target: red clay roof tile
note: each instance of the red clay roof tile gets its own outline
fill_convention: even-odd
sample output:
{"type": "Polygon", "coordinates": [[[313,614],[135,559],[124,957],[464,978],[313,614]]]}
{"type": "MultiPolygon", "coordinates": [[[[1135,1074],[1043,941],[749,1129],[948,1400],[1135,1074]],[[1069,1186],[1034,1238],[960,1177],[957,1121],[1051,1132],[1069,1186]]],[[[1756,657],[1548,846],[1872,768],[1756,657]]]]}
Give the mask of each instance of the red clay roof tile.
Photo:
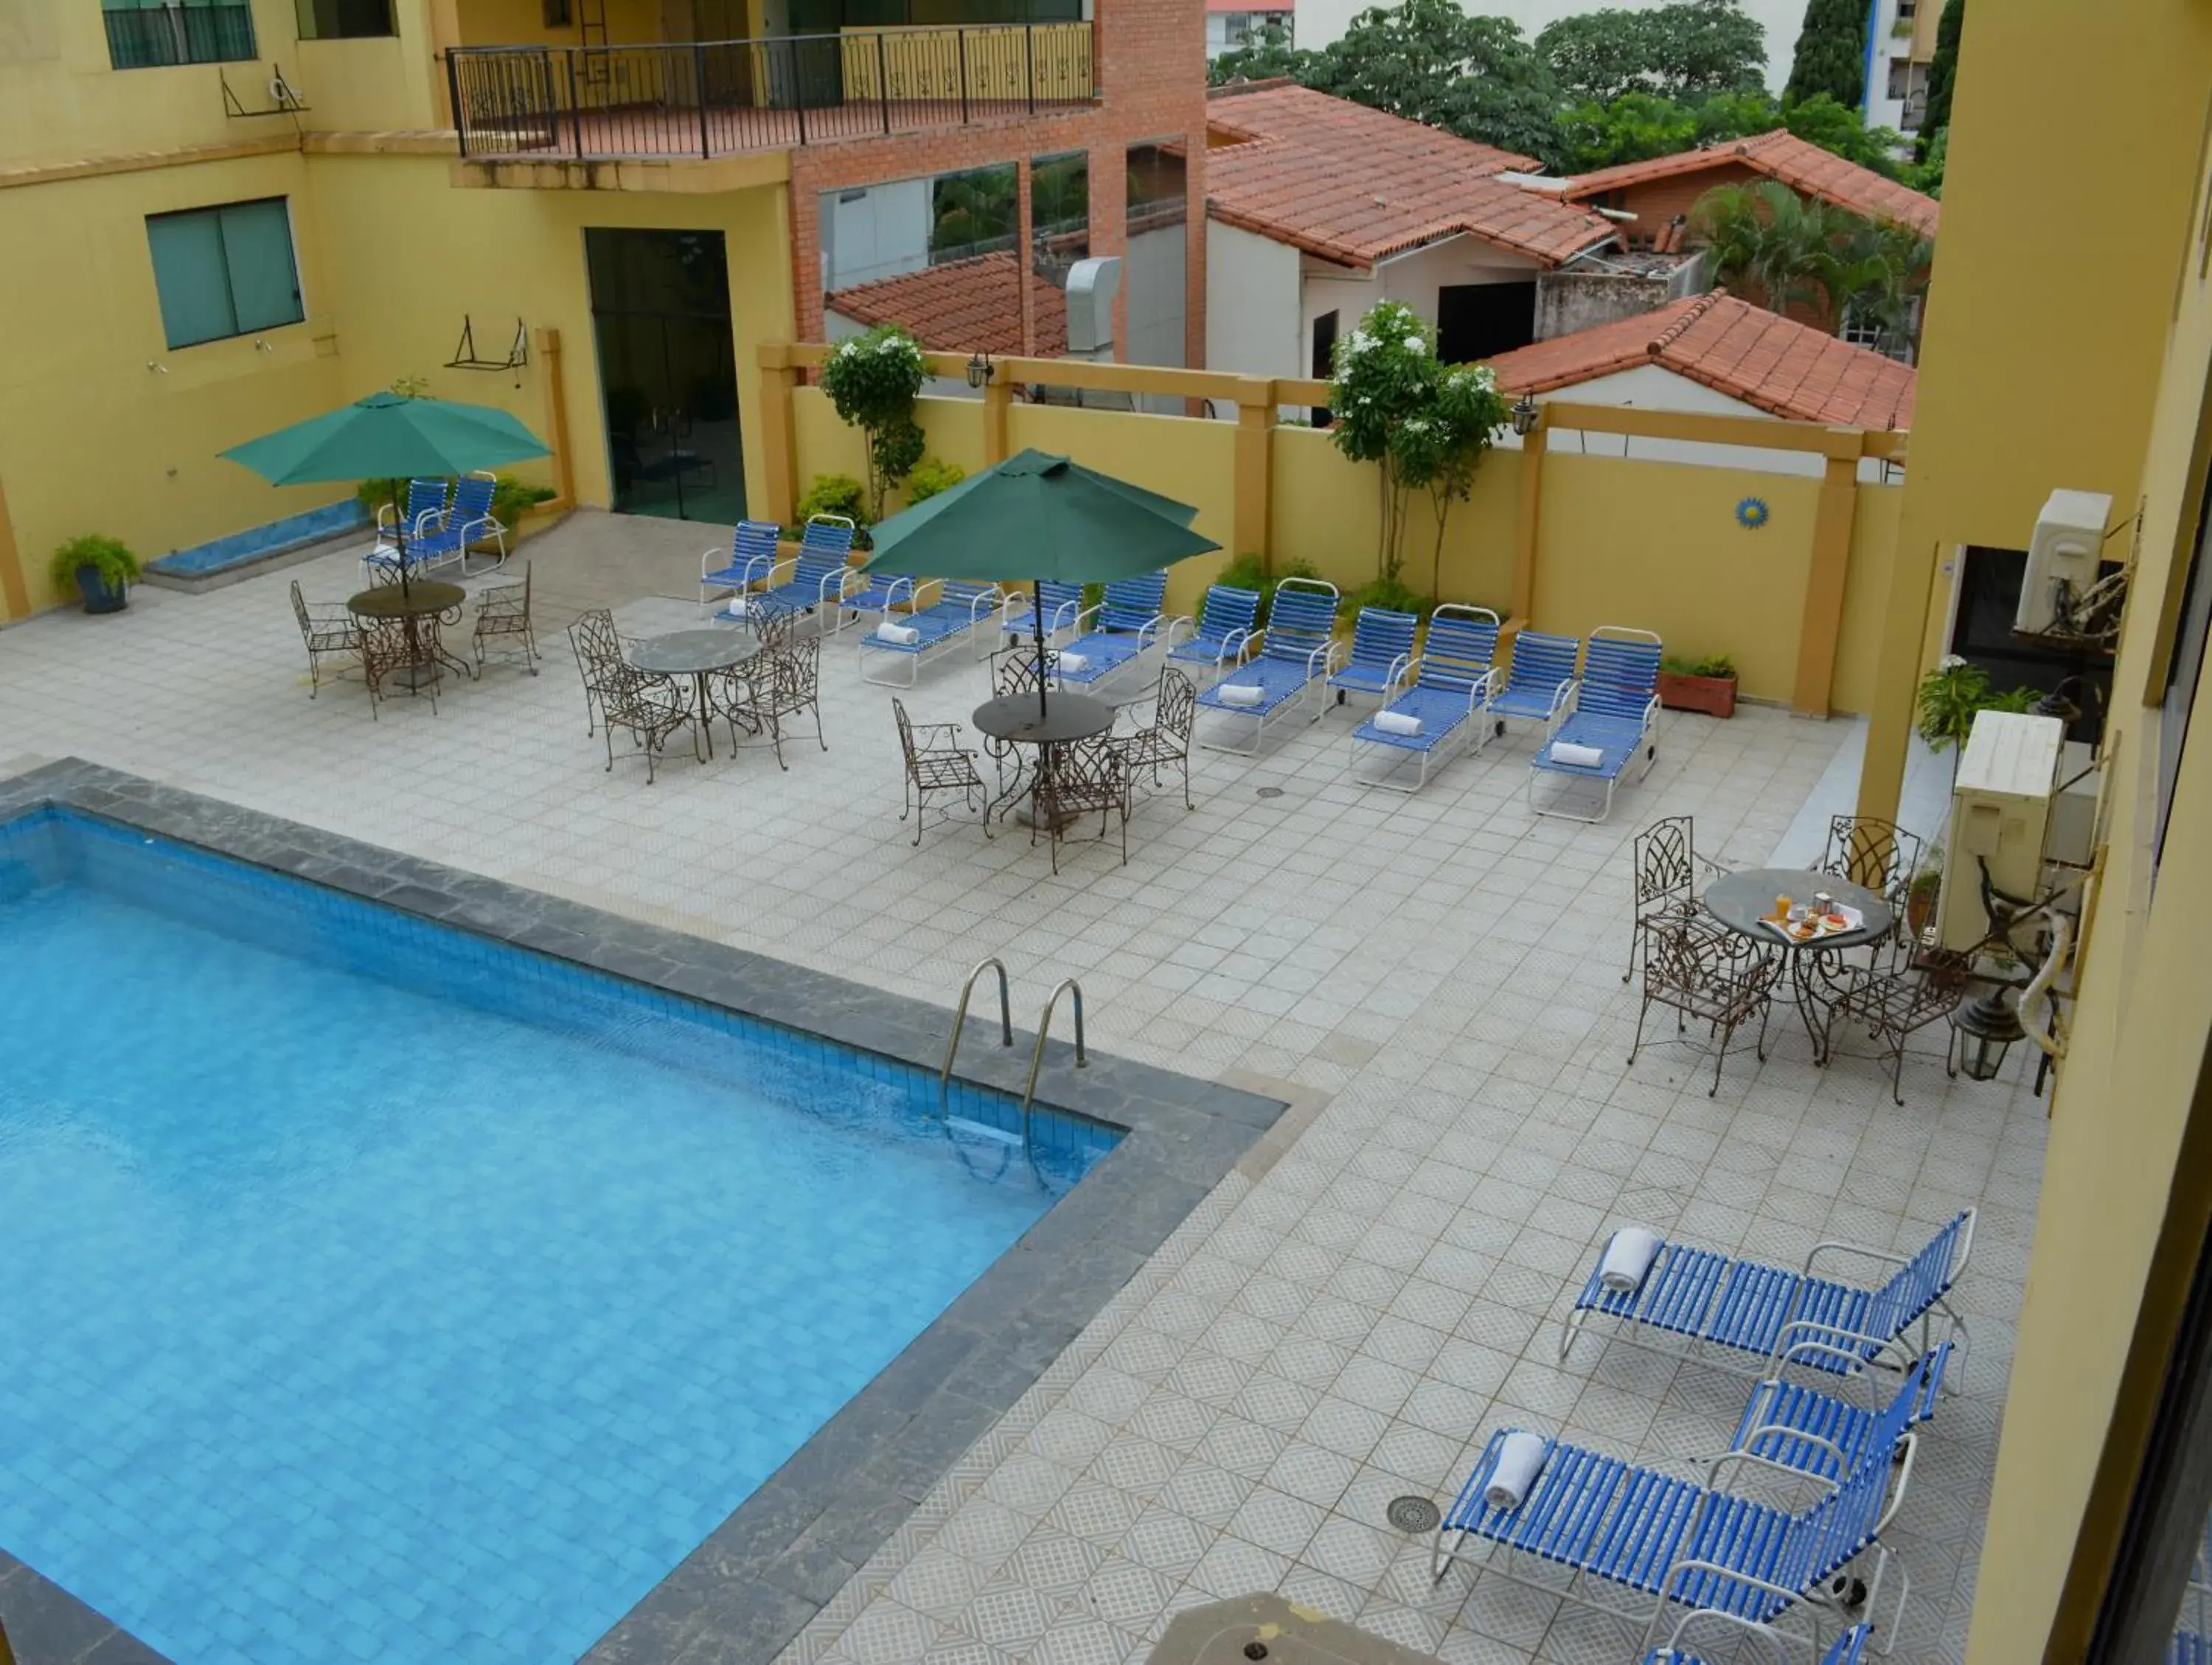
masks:
{"type": "MultiPolygon", "coordinates": [[[[1023,349],[1018,283],[1018,264],[1012,252],[1000,252],[951,262],[832,292],[825,297],[825,308],[866,326],[890,321],[905,325],[928,350],[1021,355],[1023,349]]],[[[1065,293],[1032,272],[1038,356],[1058,356],[1067,350],[1065,293]]]]}
{"type": "Polygon", "coordinates": [[[1655,364],[1780,417],[1881,429],[1907,429],[1911,422],[1916,374],[1911,367],[1717,291],[1648,313],[1516,349],[1488,361],[1506,392],[1547,392],[1646,364],[1655,364]]]}
{"type": "Polygon", "coordinates": [[[1448,236],[1464,233],[1553,266],[1615,236],[1614,227],[1600,216],[1507,184],[1498,174],[1538,167],[1534,161],[1302,87],[1272,86],[1210,100],[1206,119],[1218,142],[1206,157],[1210,216],[1345,265],[1364,267],[1391,254],[1448,236]]]}
{"type": "Polygon", "coordinates": [[[1875,220],[1893,220],[1930,237],[1936,234],[1942,205],[1935,199],[1831,153],[1782,129],[1686,152],[1614,166],[1571,178],[1559,194],[1571,203],[1662,179],[1735,164],[1747,167],[1795,189],[1875,220]]]}

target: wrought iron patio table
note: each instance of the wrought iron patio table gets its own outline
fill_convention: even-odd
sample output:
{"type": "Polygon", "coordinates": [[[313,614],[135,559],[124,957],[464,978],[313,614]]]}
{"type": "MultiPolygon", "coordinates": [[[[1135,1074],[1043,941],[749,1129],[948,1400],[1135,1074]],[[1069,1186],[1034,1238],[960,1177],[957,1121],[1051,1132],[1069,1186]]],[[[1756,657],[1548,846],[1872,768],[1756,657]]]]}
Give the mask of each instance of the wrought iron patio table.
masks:
{"type": "Polygon", "coordinates": [[[438,675],[440,666],[449,666],[464,677],[471,674],[467,663],[443,648],[440,627],[443,623],[457,623],[467,594],[459,585],[441,581],[415,580],[404,584],[377,585],[348,598],[347,607],[358,617],[400,620],[408,645],[410,665],[394,678],[413,690],[438,675]]]}
{"type": "Polygon", "coordinates": [[[1770,869],[1732,872],[1713,880],[1700,898],[1704,909],[1725,928],[1784,955],[1794,997],[1818,1060],[1826,1058],[1825,1028],[1815,1015],[1827,1001],[1826,957],[1881,940],[1893,923],[1891,908],[1875,892],[1832,875],[1812,870],[1770,869]],[[1819,892],[1863,916],[1860,927],[1802,942],[1791,939],[1768,925],[1777,897],[1788,894],[1796,903],[1809,903],[1819,892]]]}
{"type": "Polygon", "coordinates": [[[760,637],[750,630],[708,628],[680,630],[634,641],[626,651],[629,662],[638,670],[672,677],[690,677],[695,690],[699,731],[708,758],[714,757],[710,720],[714,713],[708,685],[710,678],[746,662],[761,649],[760,637]]]}
{"type": "Polygon", "coordinates": [[[1040,792],[1049,780],[1057,746],[1108,732],[1114,722],[1114,708],[1105,702],[1076,695],[1054,694],[1042,708],[1036,692],[1027,690],[995,698],[974,709],[970,719],[977,732],[1009,744],[1037,747],[1036,769],[1024,772],[985,812],[1003,816],[1027,800],[1030,806],[1024,818],[1037,825],[1036,805],[1040,792]]]}

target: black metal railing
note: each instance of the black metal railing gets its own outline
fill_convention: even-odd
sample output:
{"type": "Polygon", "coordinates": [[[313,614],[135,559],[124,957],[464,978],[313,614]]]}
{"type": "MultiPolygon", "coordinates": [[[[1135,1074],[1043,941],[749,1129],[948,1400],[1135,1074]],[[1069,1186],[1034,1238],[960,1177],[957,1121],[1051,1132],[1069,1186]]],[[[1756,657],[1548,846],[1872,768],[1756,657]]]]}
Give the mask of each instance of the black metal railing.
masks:
{"type": "Polygon", "coordinates": [[[449,87],[463,155],[587,160],[720,155],[946,126],[1016,114],[1083,107],[1096,99],[1091,23],[1048,23],[861,30],[766,39],[597,47],[462,46],[447,52],[449,87]]]}
{"type": "Polygon", "coordinates": [[[109,9],[103,12],[112,67],[117,70],[252,60],[258,57],[251,9],[247,4],[163,5],[135,9],[109,9]]]}

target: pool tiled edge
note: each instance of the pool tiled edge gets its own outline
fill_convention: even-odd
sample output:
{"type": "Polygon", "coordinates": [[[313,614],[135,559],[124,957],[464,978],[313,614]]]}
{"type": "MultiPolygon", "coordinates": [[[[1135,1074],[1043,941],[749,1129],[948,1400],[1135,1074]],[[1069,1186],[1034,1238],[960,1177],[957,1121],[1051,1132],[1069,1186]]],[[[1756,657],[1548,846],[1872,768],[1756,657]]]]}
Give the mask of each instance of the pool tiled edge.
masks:
{"type": "MultiPolygon", "coordinates": [[[[1120,1145],[589,1651],[588,1665],[770,1661],[830,1601],[975,1442],[990,1431],[1275,1122],[1284,1106],[1273,1098],[1097,1054],[1079,1073],[1066,1042],[1048,1042],[1040,1101],[1127,1130],[1120,1145]]],[[[75,759],[0,780],[0,818],[46,803],[81,810],[539,952],[934,1071],[941,1061],[951,1014],[927,1003],[370,845],[75,759]]],[[[982,1023],[970,1024],[957,1073],[981,1085],[1020,1092],[1030,1037],[1006,1050],[982,1023]]]]}

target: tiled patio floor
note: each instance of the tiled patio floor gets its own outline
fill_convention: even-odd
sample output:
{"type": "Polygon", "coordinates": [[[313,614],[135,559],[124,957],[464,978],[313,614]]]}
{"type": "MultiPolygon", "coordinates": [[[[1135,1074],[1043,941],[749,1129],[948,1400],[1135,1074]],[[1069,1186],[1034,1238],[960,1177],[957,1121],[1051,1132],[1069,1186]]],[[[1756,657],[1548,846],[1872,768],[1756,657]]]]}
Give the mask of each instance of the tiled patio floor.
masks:
{"type": "MultiPolygon", "coordinates": [[[[1253,761],[1201,753],[1194,814],[1165,795],[1139,807],[1126,868],[1101,846],[1071,847],[1057,878],[1023,837],[933,828],[916,851],[898,820],[899,765],[885,692],[858,682],[848,636],[825,658],[828,751],[672,763],[653,788],[628,758],[605,774],[558,626],[594,601],[686,593],[708,529],[582,515],[532,544],[548,660],[539,678],[499,666],[439,702],[391,702],[374,724],[357,685],[310,700],[284,582],[334,599],[356,586],[338,557],[194,599],[143,589],[120,618],[53,615],[0,634],[0,766],[69,753],[948,1005],[970,963],[1004,957],[1026,1021],[1060,975],[1083,978],[1095,1045],[1200,1076],[1247,1071],[1327,1102],[1272,1169],[1232,1175],[999,1429],[983,1441],[785,1656],[811,1665],[1138,1660],[1173,1611],[1267,1587],[1452,1661],[1626,1665],[1635,1629],[1489,1578],[1428,1583],[1425,1548],[1382,1524],[1392,1496],[1447,1494],[1499,1420],[1534,1422],[1678,1468],[1724,1443],[1747,1390],[1740,1378],[1586,1339],[1564,1369],[1555,1357],[1561,1299],[1613,1223],[1630,1220],[1790,1261],[1821,1236],[1914,1245],[1961,1206],[1983,1208],[1974,1264],[1959,1293],[1975,1340],[1965,1389],[1933,1425],[1893,1540],[1913,1578],[1899,1660],[1960,1658],[2041,1161],[2044,1118],[2015,1062],[2000,1085],[1948,1084],[1934,1059],[1907,1064],[1903,1110],[1869,1060],[1814,1068],[1803,1035],[1784,1025],[1768,1063],[1731,1058],[1716,1100],[1702,1050],[1664,1044],[1625,1067],[1636,1005],[1620,981],[1628,839],[1656,815],[1693,811],[1704,854],[1735,866],[1763,862],[1854,729],[1750,709],[1729,723],[1668,718],[1657,769],[1596,828],[1529,815],[1523,740],[1455,764],[1413,799],[1352,787],[1342,713],[1253,761]]],[[[907,702],[917,720],[963,720],[981,694],[979,665],[937,665],[907,702]]],[[[702,1636],[684,1661],[732,1656],[702,1636]]]]}

